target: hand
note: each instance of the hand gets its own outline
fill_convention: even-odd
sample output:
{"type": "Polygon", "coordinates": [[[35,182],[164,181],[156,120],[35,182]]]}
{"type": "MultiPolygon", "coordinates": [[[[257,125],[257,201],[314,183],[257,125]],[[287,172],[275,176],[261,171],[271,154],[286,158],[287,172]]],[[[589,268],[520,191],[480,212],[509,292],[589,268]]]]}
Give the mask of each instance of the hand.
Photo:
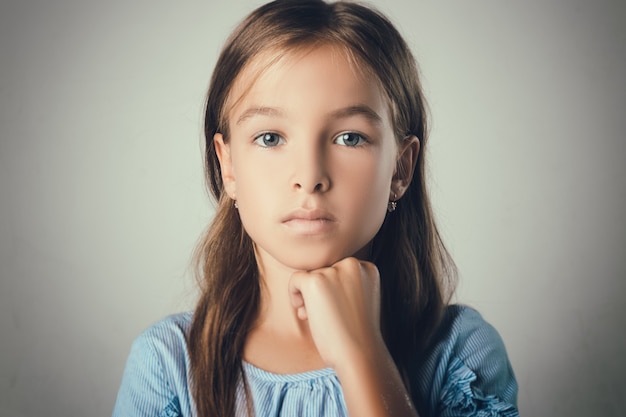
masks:
{"type": "Polygon", "coordinates": [[[349,415],[364,417],[373,416],[418,417],[392,358],[386,348],[380,329],[380,279],[378,270],[374,264],[352,258],[345,258],[330,267],[306,272],[300,271],[293,274],[289,284],[291,302],[301,320],[308,320],[309,328],[318,351],[325,363],[334,368],[341,382],[349,415]]]}
{"type": "Polygon", "coordinates": [[[299,271],[293,274],[290,280],[289,289],[291,302],[301,320],[308,320],[309,328],[318,351],[325,363],[334,368],[339,364],[346,364],[356,352],[384,344],[380,330],[380,276],[375,264],[353,258],[346,258],[329,267],[310,271],[299,271]]]}

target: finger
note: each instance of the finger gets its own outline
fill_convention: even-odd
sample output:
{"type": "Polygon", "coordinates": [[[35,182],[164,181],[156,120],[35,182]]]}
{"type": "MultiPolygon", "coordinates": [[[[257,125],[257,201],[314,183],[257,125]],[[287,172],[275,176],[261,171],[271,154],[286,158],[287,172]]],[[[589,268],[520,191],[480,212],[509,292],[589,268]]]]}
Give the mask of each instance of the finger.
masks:
{"type": "Polygon", "coordinates": [[[297,309],[297,317],[301,320],[306,320],[308,319],[308,315],[305,306],[302,306],[297,309]]]}
{"type": "Polygon", "coordinates": [[[372,283],[374,283],[377,288],[380,280],[379,271],[375,264],[371,262],[365,261],[360,261],[360,267],[362,276],[369,277],[372,283]]]}
{"type": "Polygon", "coordinates": [[[293,307],[297,312],[299,318],[306,319],[306,314],[305,301],[301,290],[301,286],[304,280],[303,273],[299,272],[295,272],[290,279],[288,287],[290,301],[293,307]]]}
{"type": "Polygon", "coordinates": [[[364,261],[359,262],[362,275],[365,279],[365,281],[370,288],[370,296],[373,297],[371,301],[373,309],[373,319],[377,321],[380,326],[380,274],[378,269],[374,263],[364,261]]]}
{"type": "Polygon", "coordinates": [[[368,273],[375,273],[377,272],[377,268],[375,264],[371,262],[362,260],[360,260],[359,263],[361,267],[365,271],[368,273]]]}

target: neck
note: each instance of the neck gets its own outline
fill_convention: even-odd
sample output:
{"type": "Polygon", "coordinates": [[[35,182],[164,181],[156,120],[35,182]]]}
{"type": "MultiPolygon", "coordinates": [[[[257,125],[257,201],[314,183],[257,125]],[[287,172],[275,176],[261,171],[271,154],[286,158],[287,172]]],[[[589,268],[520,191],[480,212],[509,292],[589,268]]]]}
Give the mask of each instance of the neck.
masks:
{"type": "MultiPolygon", "coordinates": [[[[304,332],[308,333],[308,325],[297,317],[296,312],[291,303],[288,290],[290,278],[296,270],[284,265],[258,247],[254,245],[255,256],[259,273],[259,279],[261,291],[260,307],[255,326],[269,325],[294,335],[300,335],[304,332]]],[[[358,259],[367,260],[371,257],[371,242],[352,255],[358,259]]]]}
{"type": "Polygon", "coordinates": [[[271,328],[278,332],[288,334],[295,336],[299,335],[302,336],[304,332],[308,332],[308,326],[297,318],[296,312],[291,304],[288,291],[289,281],[295,270],[287,267],[281,264],[273,258],[269,256],[263,256],[255,246],[255,255],[257,262],[261,292],[259,311],[255,327],[260,327],[271,328]]]}
{"type": "Polygon", "coordinates": [[[244,359],[248,362],[267,371],[284,374],[298,373],[321,368],[326,366],[319,355],[308,326],[308,322],[298,319],[296,311],[291,304],[288,291],[289,281],[294,270],[286,267],[269,256],[260,256],[256,253],[261,291],[260,305],[257,318],[246,339],[244,350],[244,359]]]}
{"type": "MultiPolygon", "coordinates": [[[[291,303],[289,292],[289,282],[295,269],[287,267],[255,245],[255,253],[259,274],[259,279],[261,294],[258,315],[252,327],[247,336],[244,349],[244,359],[249,362],[263,369],[278,373],[296,373],[326,367],[316,347],[307,322],[299,319],[296,312],[291,303]]],[[[369,244],[353,255],[360,259],[368,259],[370,251],[369,244]]]]}

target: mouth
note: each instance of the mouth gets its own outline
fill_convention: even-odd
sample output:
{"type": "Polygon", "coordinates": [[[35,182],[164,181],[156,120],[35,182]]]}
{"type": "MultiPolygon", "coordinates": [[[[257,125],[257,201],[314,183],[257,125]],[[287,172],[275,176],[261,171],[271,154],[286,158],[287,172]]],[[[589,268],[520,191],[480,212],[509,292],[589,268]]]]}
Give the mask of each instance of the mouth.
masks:
{"type": "Polygon", "coordinates": [[[308,210],[298,209],[285,216],[281,221],[282,224],[292,231],[298,234],[311,235],[324,233],[329,231],[336,225],[336,219],[329,213],[323,210],[316,209],[314,210],[308,210]]]}

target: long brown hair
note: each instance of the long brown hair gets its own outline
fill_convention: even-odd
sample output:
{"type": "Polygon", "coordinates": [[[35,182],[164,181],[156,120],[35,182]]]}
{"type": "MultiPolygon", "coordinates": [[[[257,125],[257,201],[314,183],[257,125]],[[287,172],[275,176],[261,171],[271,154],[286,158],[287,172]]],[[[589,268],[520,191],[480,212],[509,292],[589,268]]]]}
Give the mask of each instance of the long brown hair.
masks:
{"type": "Polygon", "coordinates": [[[189,345],[194,399],[199,417],[234,416],[238,383],[246,384],[242,366],[243,345],[259,308],[260,286],[252,241],[246,233],[229,197],[225,194],[213,140],[214,134],[220,132],[228,140],[228,105],[234,82],[245,67],[262,52],[291,50],[324,43],[338,46],[363,67],[383,89],[389,102],[396,139],[400,142],[409,135],[418,136],[421,146],[412,182],[393,213],[387,215],[373,242],[372,259],[379,269],[381,278],[381,329],[388,348],[409,390],[408,370],[426,346],[439,321],[454,283],[455,267],[437,231],[426,189],[424,156],[427,149],[427,124],[426,109],[415,61],[402,37],[385,17],[371,8],[348,2],[326,3],[321,0],[278,0],[259,7],[240,23],[228,40],[218,59],[211,81],[206,104],[205,127],[206,152],[205,163],[207,181],[211,192],[218,203],[215,217],[197,249],[196,255],[201,293],[194,315],[189,336],[189,345]]]}

